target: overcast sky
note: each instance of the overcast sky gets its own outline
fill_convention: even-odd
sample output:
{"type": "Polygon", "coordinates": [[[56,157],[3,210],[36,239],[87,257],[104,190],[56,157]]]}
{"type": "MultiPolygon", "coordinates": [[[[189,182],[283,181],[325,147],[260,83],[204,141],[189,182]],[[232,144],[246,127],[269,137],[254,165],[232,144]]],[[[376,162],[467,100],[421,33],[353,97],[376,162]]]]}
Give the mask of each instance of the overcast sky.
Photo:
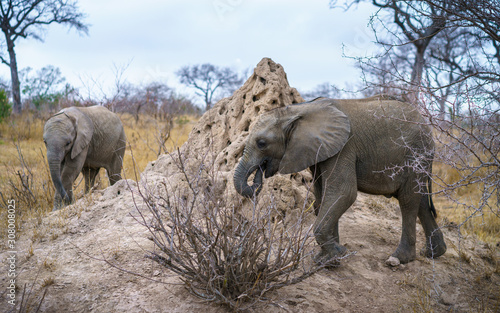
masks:
{"type": "MultiPolygon", "coordinates": [[[[19,69],[30,67],[36,70],[48,65],[59,67],[67,81],[84,93],[93,80],[108,90],[114,82],[114,67],[122,68],[128,65],[123,78],[136,85],[160,80],[184,92],[180,86],[174,72],[184,65],[210,63],[221,66],[229,66],[238,71],[254,67],[264,57],[269,57],[284,67],[291,85],[302,91],[310,90],[319,84],[328,82],[344,88],[345,82],[354,83],[359,81],[360,73],[353,66],[353,61],[343,57],[343,52],[352,55],[364,55],[373,50],[373,36],[367,26],[369,16],[375,11],[372,5],[365,4],[346,12],[341,9],[329,9],[329,0],[272,0],[218,0],[174,1],[148,0],[134,1],[112,0],[79,0],[80,10],[87,14],[86,23],[90,24],[88,35],[80,35],[74,30],[56,25],[50,25],[42,43],[33,39],[17,41],[16,48],[19,69]]],[[[2,67],[0,74],[6,78],[10,77],[7,66],[2,67]]]]}

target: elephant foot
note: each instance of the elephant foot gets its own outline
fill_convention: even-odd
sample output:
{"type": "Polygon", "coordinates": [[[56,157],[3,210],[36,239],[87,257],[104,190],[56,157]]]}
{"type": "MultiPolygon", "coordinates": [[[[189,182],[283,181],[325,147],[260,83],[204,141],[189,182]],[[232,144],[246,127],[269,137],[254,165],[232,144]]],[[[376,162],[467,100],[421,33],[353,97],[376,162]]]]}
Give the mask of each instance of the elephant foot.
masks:
{"type": "Polygon", "coordinates": [[[55,200],[54,203],[52,212],[59,210],[64,206],[62,202],[63,201],[59,201],[55,200]]]}
{"type": "Polygon", "coordinates": [[[388,262],[391,258],[392,257],[398,259],[401,264],[409,263],[410,262],[415,260],[416,258],[416,253],[415,248],[411,249],[400,249],[400,247],[397,249],[386,262],[388,262]]]}
{"type": "Polygon", "coordinates": [[[422,249],[421,254],[428,258],[434,259],[442,255],[446,252],[447,248],[445,243],[441,236],[441,240],[437,239],[437,240],[430,241],[433,243],[427,242],[425,248],[422,249]]]}
{"type": "Polygon", "coordinates": [[[391,267],[396,267],[400,265],[401,263],[399,259],[392,256],[391,256],[385,261],[386,265],[387,265],[391,267]]]}
{"type": "Polygon", "coordinates": [[[61,209],[67,206],[72,204],[73,202],[73,200],[72,199],[68,197],[63,200],[61,199],[54,200],[53,210],[52,210],[53,212],[61,209]]]}
{"type": "Polygon", "coordinates": [[[347,253],[347,249],[340,245],[326,245],[321,247],[321,251],[313,257],[313,260],[316,264],[324,266],[328,268],[331,267],[338,267],[340,264],[340,259],[347,253]]]}

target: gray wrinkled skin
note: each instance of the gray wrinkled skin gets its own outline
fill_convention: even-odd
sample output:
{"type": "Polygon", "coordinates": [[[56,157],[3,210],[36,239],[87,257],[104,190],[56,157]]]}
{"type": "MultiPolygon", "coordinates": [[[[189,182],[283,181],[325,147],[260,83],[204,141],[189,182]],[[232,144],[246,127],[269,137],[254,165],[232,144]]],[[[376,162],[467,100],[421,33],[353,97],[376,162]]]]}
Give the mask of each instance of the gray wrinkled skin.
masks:
{"type": "Polygon", "coordinates": [[[314,176],[315,211],[317,216],[313,231],[322,251],[314,259],[320,264],[345,254],[346,248],[339,244],[338,222],[340,218],[356,199],[358,190],[366,193],[396,198],[399,202],[402,215],[402,233],[399,245],[392,255],[402,263],[413,261],[416,257],[416,219],[419,218],[424,229],[426,238],[426,249],[424,253],[428,257],[438,257],[446,251],[445,242],[435,220],[435,211],[430,194],[430,180],[426,173],[431,173],[434,145],[430,130],[415,107],[387,96],[376,96],[366,99],[338,100],[321,98],[308,102],[278,109],[262,114],[248,137],[243,155],[235,171],[234,182],[236,190],[245,197],[257,195],[262,184],[262,173],[266,178],[278,173],[284,174],[293,173],[309,168],[314,176]],[[248,185],[248,177],[256,171],[253,185],[248,185]]]}
{"type": "Polygon", "coordinates": [[[95,178],[100,168],[106,168],[111,186],[121,178],[121,171],[126,142],[125,134],[119,117],[102,106],[93,106],[91,107],[72,107],[64,109],[47,120],[45,124],[43,137],[47,150],[47,156],[51,177],[56,190],[54,202],[54,211],[73,202],[73,183],[81,171],[84,175],[85,181],[85,192],[88,192],[95,182],[95,178]]]}

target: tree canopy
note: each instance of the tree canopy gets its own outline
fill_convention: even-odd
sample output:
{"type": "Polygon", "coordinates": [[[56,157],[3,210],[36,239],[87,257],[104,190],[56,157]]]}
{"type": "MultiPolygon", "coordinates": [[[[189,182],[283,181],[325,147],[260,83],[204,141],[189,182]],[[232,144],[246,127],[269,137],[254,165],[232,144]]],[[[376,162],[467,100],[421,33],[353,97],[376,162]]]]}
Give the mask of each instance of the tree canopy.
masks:
{"type": "Polygon", "coordinates": [[[186,66],[177,71],[176,74],[178,76],[181,83],[196,90],[196,94],[203,98],[205,105],[205,109],[208,110],[212,107],[214,98],[218,92],[232,93],[242,84],[243,80],[230,67],[220,67],[207,63],[199,65],[186,66]]]}
{"type": "Polygon", "coordinates": [[[7,52],[7,56],[0,54],[0,61],[10,67],[11,75],[13,106],[14,112],[19,113],[22,108],[20,85],[15,48],[15,43],[20,39],[26,39],[31,38],[39,40],[43,40],[43,35],[49,24],[61,24],[75,29],[80,32],[84,33],[88,33],[88,25],[83,22],[86,17],[84,13],[80,12],[76,1],[62,0],[2,0],[0,3],[0,27],[4,36],[3,45],[3,51],[7,52]]]}

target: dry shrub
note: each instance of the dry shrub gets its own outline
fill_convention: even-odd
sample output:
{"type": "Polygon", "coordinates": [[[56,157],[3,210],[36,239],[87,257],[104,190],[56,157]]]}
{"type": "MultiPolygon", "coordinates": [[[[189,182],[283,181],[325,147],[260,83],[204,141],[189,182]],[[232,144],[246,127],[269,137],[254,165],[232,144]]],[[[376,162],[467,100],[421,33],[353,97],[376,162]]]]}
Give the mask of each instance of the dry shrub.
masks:
{"type": "Polygon", "coordinates": [[[458,232],[474,233],[482,240],[494,244],[498,244],[500,227],[500,134],[499,121],[493,110],[487,107],[482,108],[478,107],[479,103],[470,100],[466,102],[468,109],[461,115],[454,116],[451,120],[439,117],[431,110],[426,109],[425,114],[429,119],[430,126],[434,128],[434,136],[436,143],[435,169],[432,176],[434,192],[440,197],[436,197],[437,202],[445,209],[444,214],[452,226],[456,226],[458,232]]]}
{"type": "Polygon", "coordinates": [[[272,201],[254,201],[250,211],[245,214],[248,218],[243,217],[240,197],[232,196],[222,191],[226,188],[221,183],[221,178],[209,162],[202,162],[188,171],[183,163],[190,163],[179,154],[170,156],[183,175],[183,180],[166,182],[155,186],[155,191],[149,191],[145,184],[140,192],[146,208],[140,209],[143,224],[149,229],[155,249],[146,256],[177,274],[191,293],[206,301],[225,305],[234,310],[245,310],[261,301],[267,300],[266,295],[269,291],[300,282],[327,265],[316,265],[309,257],[312,252],[312,242],[311,225],[304,222],[309,213],[306,207],[295,220],[284,222],[272,201]],[[184,190],[173,187],[171,184],[188,186],[184,190]]]}
{"type": "Polygon", "coordinates": [[[32,312],[36,313],[41,312],[41,307],[45,299],[45,297],[48,291],[48,287],[54,283],[53,280],[47,279],[42,284],[42,289],[36,294],[33,289],[34,283],[27,289],[25,284],[22,291],[20,301],[18,305],[11,307],[11,309],[5,312],[12,313],[32,313],[32,312]]]}
{"type": "Polygon", "coordinates": [[[45,211],[52,207],[54,190],[45,156],[40,149],[33,159],[27,161],[25,154],[20,145],[16,144],[19,163],[15,166],[5,165],[6,175],[2,184],[5,188],[0,191],[0,196],[3,204],[7,204],[8,199],[14,199],[16,202],[16,207],[28,209],[25,211],[45,211]]]}
{"type": "MultiPolygon", "coordinates": [[[[45,156],[42,139],[44,120],[41,116],[28,112],[18,116],[13,116],[9,122],[2,125],[0,131],[2,138],[0,153],[0,215],[2,222],[6,226],[7,220],[6,216],[9,201],[15,200],[16,214],[16,223],[18,231],[23,221],[30,219],[40,221],[42,216],[52,209],[54,190],[45,156]]],[[[6,232],[1,232],[0,237],[6,236],[6,232]]]]}

